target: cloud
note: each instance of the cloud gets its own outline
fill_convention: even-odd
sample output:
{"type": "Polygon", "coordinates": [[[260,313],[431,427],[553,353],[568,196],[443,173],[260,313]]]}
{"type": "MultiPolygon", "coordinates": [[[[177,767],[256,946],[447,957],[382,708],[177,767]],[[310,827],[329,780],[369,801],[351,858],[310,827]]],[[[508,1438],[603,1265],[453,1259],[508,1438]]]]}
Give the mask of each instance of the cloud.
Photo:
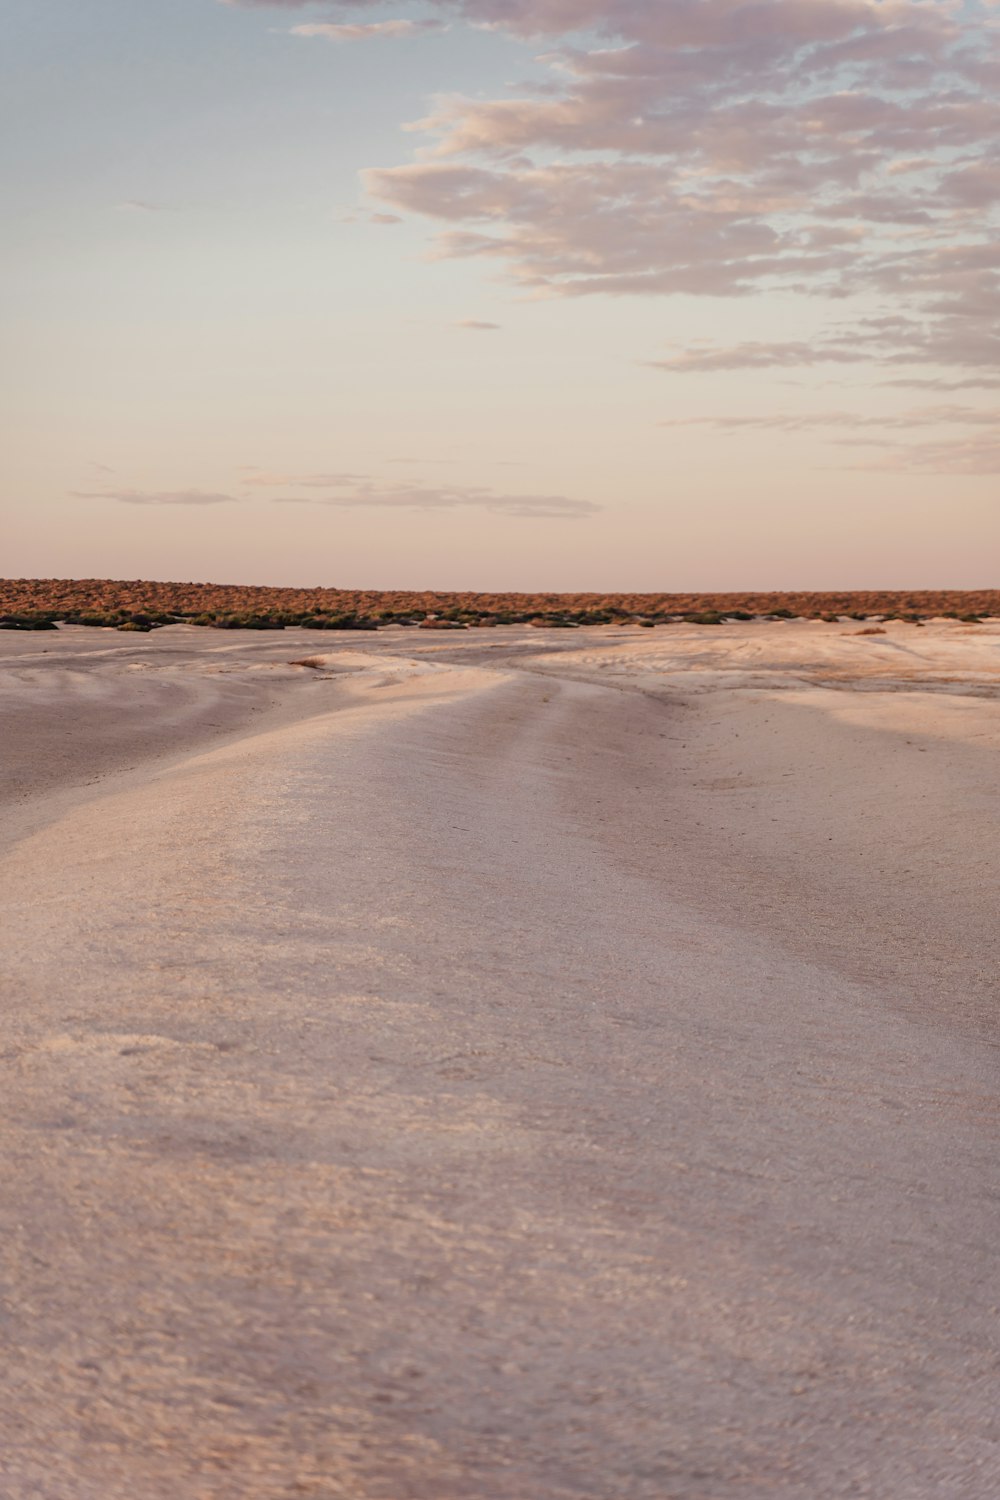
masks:
{"type": "MultiPolygon", "coordinates": [[[[804,368],[827,363],[893,365],[936,364],[980,372],[949,383],[951,388],[987,388],[996,381],[991,371],[1000,372],[1000,321],[985,290],[967,283],[958,299],[938,298],[924,314],[890,313],[876,317],[859,317],[854,323],[831,323],[826,330],[809,339],[742,342],[728,347],[700,342],[661,359],[646,362],[650,367],[669,373],[685,374],[758,368],[804,368]]],[[[914,268],[911,276],[914,288],[909,305],[919,307],[919,272],[914,268]]]]}
{"type": "MultiPolygon", "coordinates": [[[[1000,29],[986,8],[923,0],[433,0],[425,20],[370,20],[374,0],[333,5],[333,19],[296,25],[294,33],[339,41],[409,33],[459,20],[545,41],[544,76],[497,97],[443,94],[408,129],[421,138],[413,160],[370,167],[364,176],[369,193],[393,214],[417,213],[438,225],[432,254],[480,261],[535,295],[746,298],[778,292],[808,304],[810,327],[823,307],[827,326],[818,336],[679,351],[659,367],[687,373],[729,369],[805,368],[826,362],[937,367],[940,378],[986,384],[1000,371],[1000,166],[1000,29]]],[[[308,0],[223,0],[228,3],[302,12],[308,0]]]]}
{"type": "Polygon", "coordinates": [[[899,444],[891,446],[884,456],[867,464],[850,466],[868,472],[894,472],[975,477],[1000,474],[1000,430],[987,434],[978,434],[971,437],[946,441],[899,444]]]}
{"type": "Polygon", "coordinates": [[[236,497],[225,494],[195,490],[171,491],[143,491],[124,489],[123,490],[73,491],[79,498],[106,499],[133,505],[156,506],[211,506],[221,504],[238,503],[236,497]]]}
{"type": "Polygon", "coordinates": [[[666,428],[701,427],[730,434],[749,431],[861,433],[865,436],[835,437],[834,441],[841,447],[872,447],[884,450],[881,455],[863,463],[836,466],[854,471],[881,473],[920,473],[959,476],[982,476],[1000,473],[1000,411],[952,404],[921,406],[901,413],[872,414],[836,410],[810,413],[777,413],[741,416],[707,416],[667,420],[660,424],[666,428]],[[899,440],[887,435],[896,432],[925,432],[938,425],[983,429],[958,437],[943,437],[914,442],[910,438],[899,440]]]}
{"type": "Polygon", "coordinates": [[[903,413],[874,415],[843,411],[832,411],[808,413],[780,413],[740,416],[709,416],[668,419],[657,425],[665,427],[704,427],[729,433],[750,430],[797,432],[830,429],[922,430],[934,425],[963,425],[988,427],[1000,432],[1000,411],[944,404],[917,408],[903,413]]]}
{"type": "Polygon", "coordinates": [[[441,23],[433,20],[393,19],[368,23],[317,23],[296,25],[290,29],[290,34],[299,37],[312,38],[317,37],[338,43],[346,43],[365,40],[395,38],[416,35],[443,30],[441,23]]]}
{"type": "Polygon", "coordinates": [[[392,208],[438,221],[435,256],[484,260],[538,295],[747,297],[777,290],[831,305],[833,336],[684,354],[663,367],[690,370],[806,366],[824,361],[933,364],[983,375],[1000,367],[1000,254],[993,215],[1000,210],[1000,31],[973,9],[902,0],[663,0],[653,6],[622,0],[442,0],[436,11],[555,41],[548,79],[497,99],[444,95],[411,127],[427,142],[415,161],[368,170],[368,192],[392,208]],[[843,311],[878,303],[893,323],[880,329],[849,325],[843,311]]]}
{"type": "Polygon", "coordinates": [[[472,319],[461,319],[454,325],[458,328],[473,331],[499,331],[502,326],[494,322],[472,319]]]}
{"type": "Polygon", "coordinates": [[[603,508],[592,502],[551,494],[510,494],[495,491],[485,487],[414,484],[383,484],[372,479],[352,486],[344,485],[344,493],[320,498],[309,496],[282,496],[273,498],[276,504],[314,504],[340,508],[367,508],[395,510],[447,510],[480,509],[491,513],[531,519],[579,519],[597,514],[603,508]]]}
{"type": "Polygon", "coordinates": [[[844,235],[839,243],[824,235],[823,242],[781,233],[752,214],[730,194],[678,193],[654,164],[593,162],[501,170],[491,166],[429,162],[364,174],[369,192],[405,211],[419,211],[464,227],[448,230],[435,242],[438,256],[506,260],[512,275],[525,287],[561,296],[660,294],[675,293],[745,295],[766,280],[787,277],[837,277],[845,272],[854,253],[854,236],[844,235]]]}
{"type": "Polygon", "coordinates": [[[328,472],[297,475],[290,473],[268,471],[245,465],[240,471],[242,484],[255,487],[270,488],[287,486],[313,488],[327,488],[366,481],[366,476],[348,472],[328,472]]]}
{"type": "Polygon", "coordinates": [[[885,380],[879,383],[886,387],[954,392],[971,389],[1000,389],[1000,376],[992,378],[984,375],[976,375],[967,378],[951,379],[944,377],[916,377],[885,380]]]}
{"type": "MultiPolygon", "coordinates": [[[[320,505],[345,508],[432,510],[482,509],[494,513],[526,518],[574,519],[595,515],[603,508],[593,502],[552,494],[508,494],[477,486],[384,482],[368,476],[344,472],[294,474],[265,471],[244,466],[242,483],[259,487],[334,491],[338,492],[321,496],[310,494],[287,494],[271,497],[275,505],[320,505]]],[[[394,459],[389,462],[452,463],[453,459],[394,459]]]]}
{"type": "Polygon", "coordinates": [[[135,200],[126,200],[115,205],[118,210],[131,213],[154,214],[166,211],[165,206],[150,201],[134,199],[135,200]]]}
{"type": "Polygon", "coordinates": [[[647,362],[651,368],[680,374],[781,367],[797,367],[829,362],[852,362],[865,357],[857,346],[832,344],[819,341],[798,340],[794,341],[749,341],[729,347],[694,346],[664,359],[647,362]]]}

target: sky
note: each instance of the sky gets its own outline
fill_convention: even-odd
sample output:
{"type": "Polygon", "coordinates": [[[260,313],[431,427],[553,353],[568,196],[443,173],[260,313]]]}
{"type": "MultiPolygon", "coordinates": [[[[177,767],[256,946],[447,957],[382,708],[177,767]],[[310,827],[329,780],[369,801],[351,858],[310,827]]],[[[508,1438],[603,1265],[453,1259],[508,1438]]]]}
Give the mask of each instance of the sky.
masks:
{"type": "Polygon", "coordinates": [[[319,586],[600,591],[995,586],[1000,555],[1000,237],[1000,6],[933,0],[176,0],[8,0],[0,24],[5,191],[2,540],[4,576],[149,578],[319,586]]]}

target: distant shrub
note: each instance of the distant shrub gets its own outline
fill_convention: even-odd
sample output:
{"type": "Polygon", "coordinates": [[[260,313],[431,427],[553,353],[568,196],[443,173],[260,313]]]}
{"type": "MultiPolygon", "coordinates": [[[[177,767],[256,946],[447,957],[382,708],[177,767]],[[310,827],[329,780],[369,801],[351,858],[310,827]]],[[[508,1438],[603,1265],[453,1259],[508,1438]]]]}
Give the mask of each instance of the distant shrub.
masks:
{"type": "Polygon", "coordinates": [[[57,628],[55,622],[47,616],[22,614],[10,614],[0,616],[0,629],[28,631],[53,630],[57,628]]]}
{"type": "Polygon", "coordinates": [[[269,630],[283,630],[285,626],[283,621],[274,618],[251,615],[234,614],[218,616],[210,622],[217,628],[228,629],[269,630]]]}
{"type": "Polygon", "coordinates": [[[336,614],[324,617],[312,617],[302,623],[310,628],[329,630],[378,630],[378,622],[372,619],[351,614],[336,614]]]}
{"type": "Polygon", "coordinates": [[[115,627],[139,613],[155,626],[187,621],[214,628],[264,629],[306,625],[313,629],[373,628],[373,624],[416,622],[427,616],[449,616],[458,624],[477,625],[486,619],[505,625],[526,623],[535,618],[558,618],[589,626],[645,620],[682,621],[700,615],[718,615],[721,620],[749,617],[758,621],[794,618],[856,618],[862,625],[892,613],[904,619],[949,616],[970,625],[988,618],[1000,618],[1000,589],[971,591],[947,590],[692,594],[550,594],[356,590],[312,586],[303,589],[181,582],[99,579],[0,579],[0,614],[7,629],[35,629],[37,620],[115,627]]]}

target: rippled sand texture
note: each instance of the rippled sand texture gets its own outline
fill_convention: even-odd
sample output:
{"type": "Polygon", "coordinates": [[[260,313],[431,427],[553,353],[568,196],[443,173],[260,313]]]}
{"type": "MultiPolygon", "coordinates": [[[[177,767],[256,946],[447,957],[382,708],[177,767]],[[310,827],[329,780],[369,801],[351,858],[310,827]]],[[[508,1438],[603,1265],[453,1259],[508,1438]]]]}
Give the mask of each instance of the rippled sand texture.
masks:
{"type": "Polygon", "coordinates": [[[795,622],[700,628],[240,635],[176,626],[139,639],[79,628],[0,639],[0,720],[4,749],[2,1039],[0,1495],[10,1500],[742,1500],[746,1497],[983,1500],[997,1492],[997,893],[1000,626],[890,624],[880,637],[851,626],[795,622]]]}

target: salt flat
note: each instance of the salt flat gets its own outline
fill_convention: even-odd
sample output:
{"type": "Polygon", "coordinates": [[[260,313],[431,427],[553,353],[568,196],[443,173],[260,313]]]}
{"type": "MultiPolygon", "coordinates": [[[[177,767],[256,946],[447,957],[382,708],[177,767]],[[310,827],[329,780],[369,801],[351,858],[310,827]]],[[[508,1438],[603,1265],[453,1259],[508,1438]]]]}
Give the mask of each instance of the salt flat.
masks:
{"type": "Polygon", "coordinates": [[[891,624],[877,637],[852,624],[770,623],[705,628],[237,633],[174,627],[141,638],[79,628],[0,636],[0,723],[5,751],[2,968],[5,1126],[0,1217],[5,1357],[0,1382],[0,1492],[6,1500],[247,1500],[300,1495],[378,1500],[715,1500],[754,1496],[974,1500],[997,1492],[997,891],[1000,626],[891,624]]]}

